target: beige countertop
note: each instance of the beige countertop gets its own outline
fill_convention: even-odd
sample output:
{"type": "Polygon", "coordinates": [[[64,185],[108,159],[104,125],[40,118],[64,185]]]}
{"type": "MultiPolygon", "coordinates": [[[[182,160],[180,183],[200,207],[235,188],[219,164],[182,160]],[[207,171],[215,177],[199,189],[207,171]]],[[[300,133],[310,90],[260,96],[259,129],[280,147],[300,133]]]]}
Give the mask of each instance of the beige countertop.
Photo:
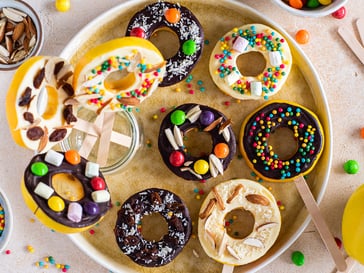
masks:
{"type": "MultiPolygon", "coordinates": [[[[348,14],[342,21],[329,16],[322,18],[306,18],[296,17],[278,8],[270,1],[241,0],[279,24],[292,36],[299,29],[304,28],[308,30],[311,36],[310,43],[300,46],[316,68],[325,90],[332,118],[333,134],[333,157],[329,183],[320,208],[334,236],[341,238],[341,220],[346,202],[355,189],[364,182],[364,140],[360,136],[360,128],[364,127],[364,92],[362,86],[364,82],[364,67],[337,34],[338,27],[342,24],[347,24],[355,31],[353,22],[362,16],[364,5],[362,1],[350,0],[346,6],[348,14]],[[351,158],[357,160],[362,168],[357,175],[348,175],[343,170],[343,163],[351,158]]],[[[0,111],[0,129],[2,137],[0,144],[0,167],[2,174],[0,185],[10,201],[14,215],[14,228],[11,239],[6,249],[10,250],[10,254],[0,253],[0,271],[8,273],[23,272],[62,272],[51,265],[47,270],[38,267],[34,264],[47,256],[53,256],[57,264],[69,264],[72,268],[67,272],[109,272],[109,270],[101,266],[77,248],[67,236],[53,232],[40,224],[25,206],[20,192],[19,181],[20,173],[31,157],[33,153],[16,145],[11,138],[5,116],[5,106],[0,111]],[[34,252],[30,254],[27,248],[28,244],[34,248],[34,252]]],[[[45,37],[44,45],[41,55],[58,55],[74,35],[93,18],[124,1],[118,0],[87,1],[77,0],[71,1],[71,10],[65,13],[56,12],[53,0],[29,0],[27,1],[38,12],[44,25],[45,37]]],[[[335,265],[319,236],[312,222],[294,244],[277,259],[258,273],[312,272],[329,273],[335,272],[335,265]],[[291,262],[290,254],[296,250],[303,252],[306,259],[304,266],[298,267],[291,262]]],[[[5,95],[13,74],[9,72],[0,72],[0,90],[3,95],[0,100],[1,105],[5,105],[5,95]]],[[[364,266],[356,265],[352,273],[364,272],[364,266]]]]}

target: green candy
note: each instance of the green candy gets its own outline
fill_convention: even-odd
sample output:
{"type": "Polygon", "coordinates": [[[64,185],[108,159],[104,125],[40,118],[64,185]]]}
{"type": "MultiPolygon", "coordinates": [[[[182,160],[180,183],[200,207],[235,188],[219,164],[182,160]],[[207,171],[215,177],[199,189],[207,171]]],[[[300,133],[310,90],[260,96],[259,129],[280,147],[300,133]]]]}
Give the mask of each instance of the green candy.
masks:
{"type": "Polygon", "coordinates": [[[186,118],[185,112],[181,110],[175,110],[171,115],[170,119],[172,123],[172,124],[176,125],[180,125],[184,123],[186,118]]]}
{"type": "Polygon", "coordinates": [[[190,56],[188,55],[193,55],[196,51],[196,45],[195,41],[191,40],[188,40],[184,42],[182,46],[182,50],[184,54],[190,56]]]}
{"type": "Polygon", "coordinates": [[[345,162],[343,167],[344,167],[345,172],[349,174],[354,174],[358,173],[359,169],[359,165],[357,161],[353,160],[349,160],[345,162]]]}
{"type": "Polygon", "coordinates": [[[291,256],[292,262],[297,266],[302,266],[304,263],[305,258],[303,253],[299,251],[294,251],[291,256]]]}
{"type": "Polygon", "coordinates": [[[310,8],[316,8],[320,6],[320,2],[317,0],[308,0],[306,6],[310,8]]]}
{"type": "Polygon", "coordinates": [[[36,162],[31,165],[31,171],[34,175],[39,176],[43,176],[47,174],[48,172],[48,167],[45,163],[41,162],[36,162]]]}

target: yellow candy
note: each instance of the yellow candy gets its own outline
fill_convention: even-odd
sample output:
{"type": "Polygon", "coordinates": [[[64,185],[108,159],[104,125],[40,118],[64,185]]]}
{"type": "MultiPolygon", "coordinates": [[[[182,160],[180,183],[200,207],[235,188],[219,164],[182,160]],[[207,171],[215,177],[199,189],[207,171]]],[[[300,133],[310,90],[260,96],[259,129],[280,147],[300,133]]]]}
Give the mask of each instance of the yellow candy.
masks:
{"type": "Polygon", "coordinates": [[[328,5],[332,3],[332,0],[319,0],[319,3],[323,5],[328,5]]]}
{"type": "Polygon", "coordinates": [[[61,12],[65,12],[69,10],[70,8],[70,0],[56,0],[55,2],[55,6],[57,10],[61,12]]]}
{"type": "Polygon", "coordinates": [[[199,174],[203,175],[207,173],[209,169],[209,165],[208,162],[202,159],[198,160],[194,163],[194,171],[198,174],[199,174]]]}
{"type": "Polygon", "coordinates": [[[60,212],[64,210],[65,206],[63,199],[58,196],[53,196],[48,199],[48,204],[49,208],[56,212],[60,212]]]}

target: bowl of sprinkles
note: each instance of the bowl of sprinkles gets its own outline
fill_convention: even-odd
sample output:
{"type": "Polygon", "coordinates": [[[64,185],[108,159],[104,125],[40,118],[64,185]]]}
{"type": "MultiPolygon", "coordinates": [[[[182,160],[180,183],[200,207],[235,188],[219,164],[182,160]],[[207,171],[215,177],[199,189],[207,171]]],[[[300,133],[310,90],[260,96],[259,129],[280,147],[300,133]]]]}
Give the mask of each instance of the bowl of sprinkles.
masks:
{"type": "Polygon", "coordinates": [[[275,3],[280,7],[289,12],[293,14],[298,16],[309,17],[323,17],[332,14],[337,11],[345,5],[348,0],[271,0],[275,3]]]}
{"type": "Polygon", "coordinates": [[[24,61],[33,56],[38,55],[42,47],[44,39],[42,23],[37,13],[30,5],[23,1],[19,0],[2,0],[0,3],[0,70],[13,70],[19,67],[24,61]]]}
{"type": "Polygon", "coordinates": [[[13,221],[12,214],[9,202],[4,192],[0,189],[0,252],[2,252],[6,247],[10,239],[11,234],[12,230],[13,221]]]}

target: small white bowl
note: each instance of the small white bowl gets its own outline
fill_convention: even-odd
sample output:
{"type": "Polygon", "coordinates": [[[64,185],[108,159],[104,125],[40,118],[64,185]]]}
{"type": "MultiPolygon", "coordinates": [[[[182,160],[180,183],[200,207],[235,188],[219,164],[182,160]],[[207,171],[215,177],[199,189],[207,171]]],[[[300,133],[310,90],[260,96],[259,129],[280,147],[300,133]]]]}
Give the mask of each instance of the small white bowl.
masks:
{"type": "Polygon", "coordinates": [[[30,5],[23,1],[19,0],[0,0],[0,9],[2,12],[3,8],[9,8],[17,10],[28,15],[31,19],[35,27],[37,34],[37,36],[35,44],[25,57],[18,61],[10,64],[2,63],[0,60],[0,70],[13,70],[17,68],[24,62],[29,58],[33,56],[38,55],[43,45],[44,40],[43,29],[41,21],[38,15],[34,9],[30,5]]]}
{"type": "Polygon", "coordinates": [[[13,217],[12,212],[9,201],[8,200],[4,192],[0,189],[0,204],[3,209],[1,213],[4,215],[5,222],[4,228],[1,232],[0,237],[0,252],[2,252],[6,247],[10,239],[13,228],[13,217]]]}
{"type": "Polygon", "coordinates": [[[273,2],[285,10],[295,15],[305,17],[323,17],[329,15],[333,13],[345,5],[348,0],[333,0],[331,4],[326,6],[322,6],[315,8],[309,9],[305,8],[301,9],[297,9],[292,7],[284,1],[282,0],[272,0],[273,2]]]}

